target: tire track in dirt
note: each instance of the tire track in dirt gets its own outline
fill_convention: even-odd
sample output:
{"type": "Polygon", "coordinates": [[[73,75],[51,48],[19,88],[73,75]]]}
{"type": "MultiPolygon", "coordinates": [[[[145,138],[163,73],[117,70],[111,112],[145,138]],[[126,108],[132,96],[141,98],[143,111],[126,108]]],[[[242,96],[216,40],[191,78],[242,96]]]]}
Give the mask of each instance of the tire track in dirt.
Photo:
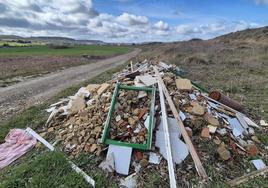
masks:
{"type": "Polygon", "coordinates": [[[59,72],[51,73],[41,77],[36,78],[23,82],[4,88],[0,88],[0,123],[8,118],[24,109],[37,104],[42,103],[42,101],[46,100],[50,98],[59,92],[73,85],[75,85],[94,77],[101,73],[124,63],[133,57],[135,57],[142,50],[136,49],[129,53],[99,61],[95,63],[69,68],[59,72]]]}

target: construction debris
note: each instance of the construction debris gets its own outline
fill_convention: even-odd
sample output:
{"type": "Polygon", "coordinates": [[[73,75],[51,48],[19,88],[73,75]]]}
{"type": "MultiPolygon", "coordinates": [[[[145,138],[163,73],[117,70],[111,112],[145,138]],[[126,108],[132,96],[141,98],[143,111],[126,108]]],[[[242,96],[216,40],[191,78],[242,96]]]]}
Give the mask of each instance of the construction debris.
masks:
{"type": "MultiPolygon", "coordinates": [[[[268,125],[262,120],[259,126],[243,112],[244,108],[240,104],[219,92],[206,93],[204,89],[197,84],[176,74],[180,72],[180,68],[161,62],[157,65],[146,60],[141,63],[132,63],[131,67],[113,75],[113,79],[101,84],[93,84],[80,88],[76,94],[51,105],[48,111],[50,115],[42,134],[47,137],[62,140],[61,147],[71,158],[75,158],[84,153],[101,158],[98,165],[102,170],[111,174],[117,173],[123,175],[131,175],[123,179],[119,176],[122,187],[138,187],[137,176],[145,176],[153,167],[163,176],[169,172],[170,187],[176,187],[178,183],[175,179],[180,178],[175,172],[178,170],[174,164],[179,164],[181,169],[178,173],[187,179],[187,173],[196,172],[207,181],[208,177],[202,164],[215,164],[214,168],[220,171],[226,169],[231,163],[241,164],[240,158],[246,161],[246,157],[255,156],[261,152],[260,141],[255,134],[255,128],[261,128],[268,125]],[[196,171],[188,167],[194,164],[196,171]],[[191,156],[192,160],[186,160],[191,156]],[[106,149],[108,144],[108,152],[106,149]]],[[[229,179],[234,177],[225,173],[224,178],[229,179]]],[[[254,162],[255,166],[260,164],[254,162]]]]}

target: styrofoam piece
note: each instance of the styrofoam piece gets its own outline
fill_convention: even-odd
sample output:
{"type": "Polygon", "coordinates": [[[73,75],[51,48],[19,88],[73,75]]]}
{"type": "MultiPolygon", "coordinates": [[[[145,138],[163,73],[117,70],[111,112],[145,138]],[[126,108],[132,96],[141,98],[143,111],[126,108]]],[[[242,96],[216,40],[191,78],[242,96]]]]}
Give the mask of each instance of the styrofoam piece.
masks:
{"type": "Polygon", "coordinates": [[[161,156],[159,154],[152,152],[150,152],[149,157],[149,163],[155,164],[159,164],[161,160],[161,156]]]}
{"type": "Polygon", "coordinates": [[[257,170],[264,169],[266,166],[264,162],[262,161],[264,160],[258,159],[254,160],[251,160],[252,164],[253,163],[257,170]]]}
{"type": "Polygon", "coordinates": [[[128,175],[129,171],[130,161],[131,160],[132,148],[123,146],[111,145],[109,145],[107,156],[111,155],[113,152],[115,164],[115,171],[120,174],[127,175],[128,175]]]}

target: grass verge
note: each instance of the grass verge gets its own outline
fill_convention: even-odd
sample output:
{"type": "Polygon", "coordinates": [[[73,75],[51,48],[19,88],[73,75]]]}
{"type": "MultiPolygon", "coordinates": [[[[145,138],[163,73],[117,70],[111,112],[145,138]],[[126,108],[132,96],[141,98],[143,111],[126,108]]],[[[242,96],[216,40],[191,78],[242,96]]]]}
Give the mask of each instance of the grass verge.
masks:
{"type": "MultiPolygon", "coordinates": [[[[63,154],[58,152],[46,152],[35,149],[4,169],[0,171],[0,188],[27,187],[89,187],[88,183],[86,183],[82,177],[71,170],[70,167],[63,154]]],[[[111,78],[113,73],[117,72],[125,66],[120,64],[120,66],[105,72],[87,81],[75,86],[66,89],[51,99],[37,106],[32,107],[26,110],[19,115],[12,118],[1,125],[0,142],[4,142],[4,139],[11,128],[24,128],[28,126],[36,130],[41,129],[48,117],[48,113],[44,111],[51,103],[56,102],[61,98],[72,95],[81,87],[91,83],[101,83],[111,78]]],[[[114,181],[105,174],[99,169],[93,169],[89,168],[97,161],[86,155],[82,155],[75,161],[78,166],[89,167],[84,169],[96,182],[96,187],[117,187],[114,181]]]]}

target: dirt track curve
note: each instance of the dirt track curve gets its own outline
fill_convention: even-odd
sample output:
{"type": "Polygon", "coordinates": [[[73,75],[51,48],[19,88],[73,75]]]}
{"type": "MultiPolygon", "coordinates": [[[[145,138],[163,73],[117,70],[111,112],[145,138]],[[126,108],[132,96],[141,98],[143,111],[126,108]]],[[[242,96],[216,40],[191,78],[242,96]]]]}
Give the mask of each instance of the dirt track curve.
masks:
{"type": "Polygon", "coordinates": [[[95,63],[69,68],[62,71],[57,72],[48,74],[44,76],[33,79],[23,82],[4,88],[0,88],[0,123],[6,119],[24,109],[42,102],[43,101],[48,99],[62,90],[71,86],[82,82],[94,77],[99,74],[108,70],[124,63],[133,57],[134,57],[142,50],[136,49],[129,53],[99,61],[95,63]]]}

